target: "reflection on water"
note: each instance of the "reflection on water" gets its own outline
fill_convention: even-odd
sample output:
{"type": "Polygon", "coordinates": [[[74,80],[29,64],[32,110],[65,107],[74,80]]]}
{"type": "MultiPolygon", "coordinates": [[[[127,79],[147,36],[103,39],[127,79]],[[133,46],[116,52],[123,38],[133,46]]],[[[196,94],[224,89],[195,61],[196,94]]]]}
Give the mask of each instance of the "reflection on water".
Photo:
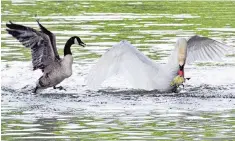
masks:
{"type": "Polygon", "coordinates": [[[166,62],[166,58],[174,47],[174,44],[178,37],[187,37],[198,34],[214,38],[234,47],[235,10],[233,2],[144,2],[97,2],[93,1],[87,2],[64,1],[54,2],[32,1],[25,0],[17,1],[2,1],[2,30],[1,53],[2,103],[1,107],[2,117],[2,140],[75,140],[79,139],[86,140],[161,140],[175,139],[188,140],[213,140],[218,139],[231,140],[235,139],[235,81],[234,77],[235,67],[234,50],[223,62],[209,63],[201,63],[186,67],[186,75],[191,78],[186,84],[184,89],[179,94],[169,93],[160,93],[156,91],[133,90],[126,80],[120,76],[112,78],[104,83],[102,89],[98,91],[89,91],[85,84],[85,78],[90,69],[100,56],[113,45],[121,40],[128,40],[141,51],[152,59],[162,63],[166,62]],[[11,20],[16,23],[38,28],[35,19],[40,18],[40,22],[51,31],[56,34],[57,44],[61,55],[65,42],[71,36],[77,35],[87,44],[87,48],[81,48],[74,45],[72,49],[75,60],[73,76],[61,83],[68,91],[63,91],[47,89],[36,95],[31,94],[35,81],[41,76],[41,71],[32,71],[30,50],[26,49],[5,32],[5,23],[11,20]]]}
{"type": "MultiPolygon", "coordinates": [[[[235,102],[234,97],[223,98],[217,97],[197,97],[197,93],[201,91],[195,89],[205,89],[200,93],[210,92],[209,88],[202,87],[198,88],[192,88],[196,93],[194,93],[195,97],[191,97],[186,94],[182,97],[177,95],[169,94],[159,94],[156,92],[149,92],[125,90],[123,91],[118,90],[102,91],[95,93],[82,91],[78,93],[47,93],[36,95],[17,93],[17,91],[13,92],[9,89],[3,87],[3,95],[4,99],[3,104],[2,115],[3,137],[8,138],[34,139],[41,138],[70,138],[93,139],[97,138],[102,139],[189,139],[195,138],[200,139],[209,139],[218,138],[233,139],[235,131],[234,128],[235,117],[234,104],[235,102]],[[7,94],[6,90],[12,94],[7,94]]],[[[212,88],[218,90],[220,89],[212,88]]]]}

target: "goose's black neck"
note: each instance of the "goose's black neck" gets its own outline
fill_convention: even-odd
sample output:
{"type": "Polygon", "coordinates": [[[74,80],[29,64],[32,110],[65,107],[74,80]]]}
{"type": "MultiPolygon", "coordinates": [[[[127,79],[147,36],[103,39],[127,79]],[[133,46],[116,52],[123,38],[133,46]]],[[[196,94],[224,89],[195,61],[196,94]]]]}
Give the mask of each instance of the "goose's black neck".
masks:
{"type": "Polygon", "coordinates": [[[69,54],[72,55],[71,48],[70,50],[71,47],[74,43],[74,37],[71,37],[66,43],[64,49],[64,56],[69,54]]]}

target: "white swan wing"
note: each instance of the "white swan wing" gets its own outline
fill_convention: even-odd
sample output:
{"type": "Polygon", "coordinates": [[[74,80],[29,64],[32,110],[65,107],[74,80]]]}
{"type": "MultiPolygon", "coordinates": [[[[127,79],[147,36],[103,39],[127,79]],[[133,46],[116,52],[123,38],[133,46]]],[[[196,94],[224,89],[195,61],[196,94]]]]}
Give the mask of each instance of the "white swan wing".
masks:
{"type": "Polygon", "coordinates": [[[89,88],[93,89],[97,89],[99,85],[108,78],[116,74],[120,74],[124,76],[130,83],[134,88],[143,89],[152,89],[154,86],[156,82],[155,77],[158,71],[158,65],[143,54],[136,48],[126,41],[121,41],[121,42],[115,45],[103,55],[95,66],[93,67],[88,75],[87,80],[87,84],[89,88]]]}
{"type": "Polygon", "coordinates": [[[224,57],[227,52],[229,48],[228,46],[215,40],[206,37],[202,37],[195,35],[197,36],[192,36],[187,42],[187,55],[186,62],[189,64],[194,62],[195,61],[219,61],[224,57]]]}

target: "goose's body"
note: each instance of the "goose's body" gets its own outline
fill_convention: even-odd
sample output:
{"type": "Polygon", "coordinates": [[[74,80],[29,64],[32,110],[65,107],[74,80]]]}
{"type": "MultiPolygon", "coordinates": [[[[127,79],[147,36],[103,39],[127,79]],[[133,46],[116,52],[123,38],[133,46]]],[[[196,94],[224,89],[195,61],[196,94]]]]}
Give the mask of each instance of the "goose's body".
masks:
{"type": "Polygon", "coordinates": [[[42,87],[44,88],[53,87],[57,85],[65,79],[71,76],[72,74],[72,67],[73,59],[72,55],[66,55],[61,61],[57,61],[52,63],[51,65],[44,69],[43,76],[38,79],[37,85],[39,88],[42,87]]]}
{"type": "Polygon", "coordinates": [[[34,92],[36,92],[38,88],[43,88],[54,87],[64,80],[72,75],[72,67],[73,59],[70,47],[74,44],[76,43],[84,47],[84,43],[80,40],[80,38],[76,36],[70,38],[66,43],[64,49],[64,57],[62,60],[59,56],[56,46],[56,42],[55,35],[48,30],[44,27],[37,21],[41,31],[37,31],[33,28],[27,27],[10,22],[10,24],[6,24],[8,33],[12,35],[12,36],[20,41],[26,48],[31,48],[32,58],[33,70],[40,69],[42,70],[43,74],[38,80],[34,92]]]}
{"type": "Polygon", "coordinates": [[[176,87],[171,85],[172,80],[178,75],[184,77],[184,67],[185,63],[191,63],[197,60],[199,61],[208,60],[220,60],[225,54],[227,46],[221,43],[211,39],[205,37],[193,36],[187,41],[186,39],[182,38],[177,41],[175,48],[169,58],[168,63],[164,64],[160,64],[155,62],[146,56],[128,42],[126,41],[122,41],[114,46],[103,55],[95,66],[93,67],[88,75],[87,81],[87,85],[92,89],[96,89],[108,78],[116,74],[120,74],[124,76],[135,89],[155,90],[164,91],[172,91],[176,87]]]}

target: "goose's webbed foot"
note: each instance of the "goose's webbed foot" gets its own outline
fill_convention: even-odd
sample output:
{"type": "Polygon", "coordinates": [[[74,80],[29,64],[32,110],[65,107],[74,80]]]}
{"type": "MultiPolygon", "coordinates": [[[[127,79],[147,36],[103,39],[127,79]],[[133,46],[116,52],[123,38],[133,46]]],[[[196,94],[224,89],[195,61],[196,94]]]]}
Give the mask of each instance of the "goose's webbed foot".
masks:
{"type": "Polygon", "coordinates": [[[55,86],[53,87],[54,89],[65,90],[66,92],[66,89],[61,86],[57,87],[55,86]]]}
{"type": "Polygon", "coordinates": [[[175,86],[174,86],[172,90],[173,93],[177,93],[177,88],[179,87],[175,86]]]}

